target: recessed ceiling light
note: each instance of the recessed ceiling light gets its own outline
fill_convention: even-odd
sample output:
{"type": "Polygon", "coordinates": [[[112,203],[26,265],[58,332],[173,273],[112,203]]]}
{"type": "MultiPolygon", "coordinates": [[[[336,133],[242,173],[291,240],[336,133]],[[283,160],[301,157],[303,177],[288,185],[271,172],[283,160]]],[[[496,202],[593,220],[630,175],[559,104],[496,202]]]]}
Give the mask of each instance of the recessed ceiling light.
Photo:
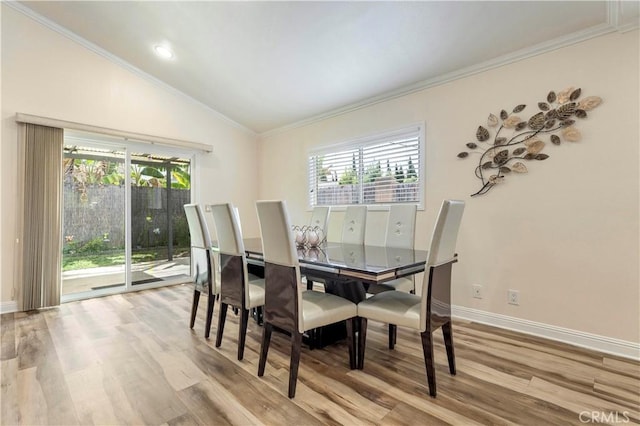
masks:
{"type": "Polygon", "coordinates": [[[167,47],[162,45],[156,45],[155,47],[154,45],[154,50],[158,56],[159,56],[165,59],[172,59],[174,55],[172,51],[167,47]]]}

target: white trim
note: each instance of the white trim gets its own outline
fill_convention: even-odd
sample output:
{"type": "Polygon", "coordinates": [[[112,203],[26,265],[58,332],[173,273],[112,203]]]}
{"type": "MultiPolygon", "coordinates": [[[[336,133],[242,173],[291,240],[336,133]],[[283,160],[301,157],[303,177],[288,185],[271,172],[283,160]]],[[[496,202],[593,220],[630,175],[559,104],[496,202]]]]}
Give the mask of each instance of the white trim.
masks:
{"type": "Polygon", "coordinates": [[[179,148],[204,152],[208,153],[212,152],[212,146],[195,142],[168,138],[138,133],[119,130],[56,119],[52,118],[38,116],[22,113],[16,113],[15,117],[15,121],[19,123],[27,123],[73,130],[102,134],[112,136],[120,137],[127,141],[138,142],[156,145],[154,144],[175,148],[179,148]]]}
{"type": "Polygon", "coordinates": [[[17,301],[7,301],[5,302],[0,302],[0,314],[10,313],[17,312],[18,310],[17,301]]]}
{"type": "Polygon", "coordinates": [[[410,137],[417,133],[422,137],[424,137],[425,122],[421,121],[381,132],[371,133],[366,135],[348,139],[338,142],[325,145],[321,145],[315,146],[309,149],[309,155],[320,155],[340,149],[344,148],[347,149],[351,147],[377,141],[381,139],[389,139],[399,137],[406,135],[410,137]]]}
{"type": "Polygon", "coordinates": [[[532,321],[460,306],[452,305],[452,316],[458,318],[519,332],[569,344],[634,360],[640,360],[640,344],[632,342],[560,327],[532,321]]]}
{"type": "Polygon", "coordinates": [[[634,2],[628,2],[621,0],[616,0],[607,2],[607,21],[617,32],[623,33],[637,29],[640,27],[640,21],[637,16],[625,23],[622,22],[624,18],[624,10],[625,4],[630,4],[634,2]]]}
{"type": "MultiPolygon", "coordinates": [[[[404,126],[394,128],[383,131],[347,139],[339,142],[327,144],[321,144],[310,148],[307,152],[307,159],[314,156],[320,156],[334,153],[335,151],[355,149],[361,149],[369,145],[374,145],[385,140],[399,139],[404,138],[411,139],[418,138],[419,150],[419,157],[418,172],[420,187],[419,199],[416,201],[406,202],[406,204],[416,204],[418,210],[424,210],[426,201],[426,123],[422,121],[408,124],[404,126]]],[[[306,174],[308,187],[311,184],[312,170],[308,164],[306,174]]],[[[348,205],[331,205],[332,210],[337,211],[345,211],[348,205]]],[[[369,211],[376,210],[374,206],[386,205],[383,203],[367,204],[369,211]]],[[[311,203],[309,195],[307,198],[307,211],[311,211],[314,207],[311,203]]],[[[389,210],[387,204],[382,210],[389,210]]],[[[362,157],[361,160],[361,171],[362,169],[362,157]]],[[[362,198],[362,187],[360,195],[362,198]]]]}
{"type": "Polygon", "coordinates": [[[122,59],[54,22],[15,0],[10,0],[3,3],[48,28],[64,36],[83,47],[101,56],[111,62],[155,85],[173,94],[181,97],[197,105],[206,109],[214,114],[223,121],[253,136],[257,136],[256,132],[224,115],[211,107],[155,77],[136,67],[122,59]]]}

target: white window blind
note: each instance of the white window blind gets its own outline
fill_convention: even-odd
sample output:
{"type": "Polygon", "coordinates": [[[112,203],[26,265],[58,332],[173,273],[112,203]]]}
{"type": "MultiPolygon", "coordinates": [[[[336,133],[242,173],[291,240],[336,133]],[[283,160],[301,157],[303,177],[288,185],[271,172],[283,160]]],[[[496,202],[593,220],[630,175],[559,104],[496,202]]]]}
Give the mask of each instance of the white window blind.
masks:
{"type": "Polygon", "coordinates": [[[341,206],[355,204],[373,204],[414,203],[422,207],[424,188],[424,125],[421,124],[386,133],[371,136],[311,151],[309,155],[309,203],[311,207],[320,205],[331,206],[341,206]]]}

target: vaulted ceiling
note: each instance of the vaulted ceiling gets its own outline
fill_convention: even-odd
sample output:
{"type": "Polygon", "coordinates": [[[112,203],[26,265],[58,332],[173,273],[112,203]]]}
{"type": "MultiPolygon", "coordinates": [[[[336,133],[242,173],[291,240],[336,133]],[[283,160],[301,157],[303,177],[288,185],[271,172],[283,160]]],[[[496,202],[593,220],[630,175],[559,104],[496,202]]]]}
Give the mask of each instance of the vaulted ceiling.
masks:
{"type": "Polygon", "coordinates": [[[574,1],[504,1],[346,2],[214,2],[24,1],[15,6],[42,22],[136,72],[181,92],[256,133],[261,133],[315,119],[415,90],[631,25],[637,26],[638,2],[574,1]],[[163,60],[154,53],[153,47],[160,44],[168,46],[175,54],[171,60],[163,60]]]}

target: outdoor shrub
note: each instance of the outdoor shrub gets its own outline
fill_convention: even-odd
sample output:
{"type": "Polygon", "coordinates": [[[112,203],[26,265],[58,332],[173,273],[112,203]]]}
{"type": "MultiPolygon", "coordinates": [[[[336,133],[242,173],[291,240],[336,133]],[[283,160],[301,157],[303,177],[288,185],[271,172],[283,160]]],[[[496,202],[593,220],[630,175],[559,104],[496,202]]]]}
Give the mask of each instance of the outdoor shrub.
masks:
{"type": "Polygon", "coordinates": [[[98,253],[103,251],[107,249],[106,243],[102,237],[97,237],[90,240],[78,248],[77,253],[98,253]]]}

